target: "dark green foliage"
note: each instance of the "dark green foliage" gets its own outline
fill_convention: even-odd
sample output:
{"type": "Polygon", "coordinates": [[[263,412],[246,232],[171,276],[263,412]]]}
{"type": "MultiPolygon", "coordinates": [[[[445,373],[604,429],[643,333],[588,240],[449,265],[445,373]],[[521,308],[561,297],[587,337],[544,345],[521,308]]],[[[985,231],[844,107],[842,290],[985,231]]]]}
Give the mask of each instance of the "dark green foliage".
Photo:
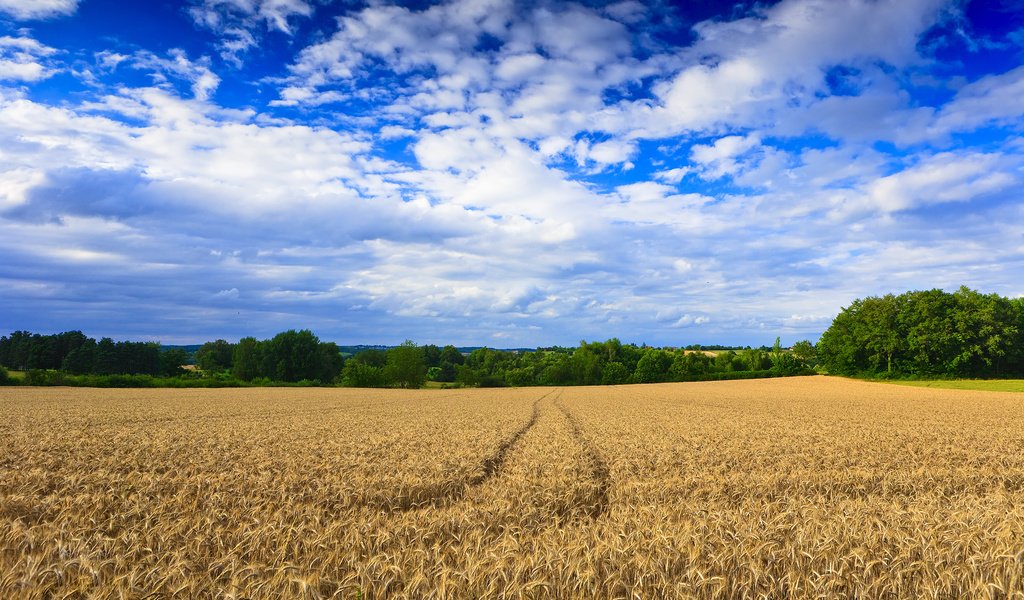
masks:
{"type": "Polygon", "coordinates": [[[178,348],[173,348],[162,352],[160,356],[160,375],[166,377],[182,376],[185,372],[183,365],[187,364],[189,359],[188,354],[184,349],[178,348]]]}
{"type": "Polygon", "coordinates": [[[68,353],[62,362],[61,369],[72,374],[86,374],[94,372],[95,364],[97,343],[93,340],[89,338],[88,343],[84,344],[68,353]]]}
{"type": "Polygon", "coordinates": [[[10,376],[6,368],[0,365],[0,386],[13,385],[16,383],[10,376]]]}
{"type": "Polygon", "coordinates": [[[260,366],[262,362],[261,349],[260,343],[254,337],[245,337],[240,340],[239,343],[234,346],[232,354],[232,373],[234,377],[242,381],[251,381],[260,376],[260,366]]]}
{"type": "Polygon", "coordinates": [[[386,387],[386,382],[384,367],[386,363],[386,353],[375,350],[367,350],[357,354],[346,362],[341,377],[341,384],[352,387],[386,387]]]}
{"type": "Polygon", "coordinates": [[[225,340],[219,339],[212,342],[208,342],[204,344],[196,351],[195,358],[195,363],[198,368],[204,371],[215,372],[228,370],[232,369],[234,346],[225,340]]]}
{"type": "Polygon", "coordinates": [[[859,299],[840,312],[818,342],[817,357],[829,372],[848,375],[941,377],[996,377],[1023,373],[1024,348],[1022,304],[993,294],[984,295],[962,286],[953,294],[938,289],[859,299]]]}
{"type": "Polygon", "coordinates": [[[440,369],[432,379],[433,381],[444,382],[455,382],[459,366],[465,362],[465,357],[460,353],[458,349],[451,345],[446,345],[439,353],[437,366],[440,369]]]}
{"type": "Polygon", "coordinates": [[[134,376],[162,377],[160,385],[166,385],[169,377],[191,379],[181,384],[209,386],[232,385],[264,378],[280,383],[333,383],[342,370],[342,358],[336,343],[322,343],[310,331],[289,331],[262,342],[249,337],[234,346],[222,340],[205,344],[197,351],[201,363],[211,371],[203,382],[197,383],[202,375],[186,372],[182,367],[190,362],[185,348],[174,347],[163,350],[157,342],[114,341],[110,338],[103,338],[98,342],[77,331],[45,336],[19,331],[0,338],[0,365],[26,371],[26,383],[30,385],[59,385],[65,380],[71,385],[122,386],[147,386],[156,384],[134,376]]]}
{"type": "Polygon", "coordinates": [[[302,381],[317,382],[321,384],[333,384],[342,371],[343,363],[339,347],[334,343],[323,343],[309,330],[290,330],[277,334],[273,339],[260,341],[251,337],[243,338],[234,347],[232,353],[232,375],[242,381],[252,381],[263,378],[276,382],[295,383],[302,381]]]}
{"type": "Polygon", "coordinates": [[[441,348],[432,344],[430,345],[426,345],[422,347],[424,357],[424,361],[428,369],[440,366],[441,352],[441,348]]]}

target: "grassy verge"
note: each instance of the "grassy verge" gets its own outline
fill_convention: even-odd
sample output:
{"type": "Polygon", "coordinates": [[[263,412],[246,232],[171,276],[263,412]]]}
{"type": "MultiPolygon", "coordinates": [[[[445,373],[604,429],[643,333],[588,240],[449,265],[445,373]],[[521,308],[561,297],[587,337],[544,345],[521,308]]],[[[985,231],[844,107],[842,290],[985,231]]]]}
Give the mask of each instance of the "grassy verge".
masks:
{"type": "Polygon", "coordinates": [[[996,380],[891,380],[886,382],[902,385],[921,387],[953,389],[1013,392],[1024,392],[1024,379],[998,379],[996,380]]]}

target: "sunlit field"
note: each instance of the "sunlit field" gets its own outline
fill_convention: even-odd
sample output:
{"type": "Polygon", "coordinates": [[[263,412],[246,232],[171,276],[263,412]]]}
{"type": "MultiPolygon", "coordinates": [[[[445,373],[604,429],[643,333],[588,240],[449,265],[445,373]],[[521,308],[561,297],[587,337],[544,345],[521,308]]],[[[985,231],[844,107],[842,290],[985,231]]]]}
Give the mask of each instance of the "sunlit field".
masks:
{"type": "Polygon", "coordinates": [[[821,377],[746,381],[603,387],[400,391],[340,389],[102,390],[74,388],[0,388],[0,598],[124,597],[325,598],[810,598],[1021,597],[1024,580],[1024,394],[914,388],[821,377]]]}
{"type": "Polygon", "coordinates": [[[955,389],[1012,392],[1024,392],[1024,380],[1018,379],[991,379],[987,380],[977,379],[955,379],[953,380],[897,380],[892,382],[902,385],[921,387],[955,389]]]}

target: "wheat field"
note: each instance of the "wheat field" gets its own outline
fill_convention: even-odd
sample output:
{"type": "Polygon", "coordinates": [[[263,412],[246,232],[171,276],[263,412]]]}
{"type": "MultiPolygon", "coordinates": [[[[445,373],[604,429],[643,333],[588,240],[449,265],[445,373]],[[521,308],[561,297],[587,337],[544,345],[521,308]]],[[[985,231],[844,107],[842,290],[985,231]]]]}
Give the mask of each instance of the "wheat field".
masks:
{"type": "Polygon", "coordinates": [[[402,391],[336,389],[116,390],[0,387],[0,598],[962,598],[1024,598],[1024,394],[911,388],[819,377],[768,380],[604,387],[402,391]]]}

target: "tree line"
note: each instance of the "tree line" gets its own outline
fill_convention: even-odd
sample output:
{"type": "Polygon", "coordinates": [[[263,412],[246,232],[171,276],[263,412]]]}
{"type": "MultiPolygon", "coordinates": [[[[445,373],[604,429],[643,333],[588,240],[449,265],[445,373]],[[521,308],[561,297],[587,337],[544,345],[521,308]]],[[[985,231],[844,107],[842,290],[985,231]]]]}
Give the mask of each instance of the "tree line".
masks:
{"type": "Polygon", "coordinates": [[[393,348],[363,350],[345,358],[336,344],[319,340],[310,330],[289,330],[264,341],[249,336],[234,344],[222,339],[202,344],[191,357],[181,348],[162,349],[156,342],[114,342],[106,337],[98,342],[77,331],[47,336],[19,331],[0,339],[0,366],[28,372],[28,383],[82,385],[193,385],[202,386],[291,384],[419,388],[429,381],[452,387],[472,386],[489,387],[548,385],[601,385],[769,377],[809,373],[814,363],[814,346],[802,341],[789,350],[779,346],[708,352],[695,345],[688,349],[658,348],[625,344],[614,338],[603,342],[581,342],[578,347],[553,347],[530,350],[499,350],[481,347],[465,354],[454,346],[418,345],[409,341],[393,348]],[[184,370],[183,365],[192,362],[196,369],[184,370]]]}
{"type": "Polygon", "coordinates": [[[123,375],[136,374],[156,376],[172,376],[183,374],[182,366],[188,362],[188,355],[180,349],[163,351],[159,343],[149,342],[114,341],[110,338],[105,337],[98,341],[85,335],[80,330],[51,335],[34,334],[26,331],[15,331],[9,336],[0,337],[0,365],[16,370],[58,370],[77,375],[123,375]]]}
{"type": "Polygon", "coordinates": [[[365,386],[389,386],[395,383],[394,374],[401,373],[400,385],[415,384],[427,380],[462,386],[490,387],[548,385],[607,385],[781,376],[808,373],[813,357],[813,346],[808,342],[801,343],[792,350],[784,350],[776,344],[774,348],[750,348],[712,353],[697,349],[656,348],[623,343],[614,338],[603,342],[582,342],[575,348],[551,347],[528,351],[509,351],[481,348],[464,355],[453,347],[424,346],[418,349],[410,343],[387,352],[369,350],[357,354],[347,361],[343,374],[343,384],[365,386]],[[399,365],[422,364],[422,369],[398,369],[399,365]],[[410,355],[406,360],[391,356],[396,350],[410,355]],[[423,356],[421,362],[412,358],[417,352],[423,356]],[[419,373],[415,379],[409,379],[412,373],[419,373]]]}
{"type": "Polygon", "coordinates": [[[774,347],[731,349],[716,347],[658,348],[625,344],[614,338],[603,342],[582,342],[576,347],[554,347],[531,350],[498,350],[484,347],[464,353],[453,346],[417,345],[410,341],[393,348],[366,349],[344,357],[336,343],[322,342],[310,330],[289,330],[264,341],[248,336],[235,343],[219,340],[202,344],[192,356],[180,348],[164,348],[155,342],[96,340],[76,330],[48,336],[21,331],[0,338],[0,384],[12,383],[4,368],[27,372],[26,383],[85,385],[340,385],[360,387],[420,387],[429,381],[452,386],[604,385],[766,377],[811,373],[816,365],[833,374],[876,377],[997,377],[1024,376],[1024,298],[1011,299],[962,287],[952,294],[938,289],[859,299],[840,311],[816,345],[802,340],[789,349],[774,347]],[[193,361],[197,369],[183,368],[193,361]]]}
{"type": "MultiPolygon", "coordinates": [[[[248,337],[233,345],[221,340],[203,345],[193,358],[183,348],[164,348],[157,342],[114,341],[109,337],[97,341],[77,330],[47,336],[19,330],[0,339],[0,367],[27,372],[26,382],[30,384],[142,385],[187,383],[191,379],[195,384],[228,385],[237,382],[331,384],[336,380],[342,369],[343,360],[337,344],[322,342],[308,330],[288,330],[264,341],[248,337]],[[196,359],[210,371],[191,371],[185,368],[196,359]],[[77,380],[66,376],[84,376],[77,380]]],[[[4,372],[3,379],[10,383],[9,377],[4,372]]]]}
{"type": "Polygon", "coordinates": [[[817,343],[817,353],[822,365],[829,373],[878,377],[950,377],[973,378],[1024,376],[1024,298],[1010,299],[994,294],[983,294],[965,287],[961,287],[952,293],[937,289],[858,299],[839,313],[817,343]]]}

